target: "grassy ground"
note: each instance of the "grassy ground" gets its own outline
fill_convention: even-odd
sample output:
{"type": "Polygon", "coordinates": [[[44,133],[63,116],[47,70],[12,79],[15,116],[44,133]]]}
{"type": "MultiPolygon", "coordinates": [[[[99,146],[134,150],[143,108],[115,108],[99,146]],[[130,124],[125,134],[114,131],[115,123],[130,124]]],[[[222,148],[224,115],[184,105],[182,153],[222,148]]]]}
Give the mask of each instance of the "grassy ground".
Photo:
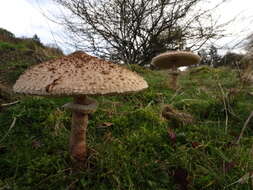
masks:
{"type": "Polygon", "coordinates": [[[50,98],[28,97],[22,99],[19,104],[3,108],[0,113],[0,189],[15,189],[19,190],[40,189],[64,189],[115,190],[178,189],[227,189],[248,190],[253,189],[253,183],[250,177],[253,171],[253,152],[252,123],[249,124],[239,144],[235,144],[245,121],[253,109],[252,97],[247,93],[253,90],[250,86],[241,84],[236,72],[225,68],[215,69],[206,67],[196,68],[182,74],[179,79],[180,89],[176,91],[167,88],[166,73],[158,71],[153,71],[135,66],[131,68],[144,77],[150,85],[149,89],[140,93],[124,96],[112,96],[96,97],[100,105],[96,113],[89,117],[88,137],[89,155],[86,170],[77,172],[72,167],[67,150],[70,127],[70,113],[65,111],[60,107],[70,98],[54,99],[50,98]],[[170,104],[176,109],[189,113],[195,118],[195,123],[184,125],[165,120],[161,115],[162,109],[165,104],[170,104]]]}
{"type": "Polygon", "coordinates": [[[19,75],[23,72],[30,66],[46,60],[54,58],[62,55],[62,53],[59,49],[55,48],[48,47],[44,45],[38,41],[36,41],[31,38],[18,38],[12,37],[1,39],[1,27],[0,30],[0,81],[7,84],[13,84],[17,79],[19,75]]]}

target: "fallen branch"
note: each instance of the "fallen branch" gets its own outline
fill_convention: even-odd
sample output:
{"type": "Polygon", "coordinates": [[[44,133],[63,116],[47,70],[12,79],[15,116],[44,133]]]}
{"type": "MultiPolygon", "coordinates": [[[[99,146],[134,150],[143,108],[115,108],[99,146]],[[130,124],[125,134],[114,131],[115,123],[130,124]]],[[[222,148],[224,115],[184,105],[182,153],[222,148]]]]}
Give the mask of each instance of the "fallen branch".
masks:
{"type": "Polygon", "coordinates": [[[0,141],[0,143],[5,140],[5,139],[9,134],[12,128],[15,126],[17,118],[15,116],[10,127],[9,128],[7,132],[4,136],[0,141]]]}
{"type": "Polygon", "coordinates": [[[17,101],[13,102],[4,104],[1,104],[0,107],[5,107],[9,106],[14,105],[20,102],[21,101],[17,101]]]}
{"type": "Polygon", "coordinates": [[[248,125],[250,121],[253,116],[253,111],[252,111],[248,118],[244,124],[244,125],[239,136],[237,141],[236,144],[239,144],[240,140],[242,137],[246,128],[248,125]]]}

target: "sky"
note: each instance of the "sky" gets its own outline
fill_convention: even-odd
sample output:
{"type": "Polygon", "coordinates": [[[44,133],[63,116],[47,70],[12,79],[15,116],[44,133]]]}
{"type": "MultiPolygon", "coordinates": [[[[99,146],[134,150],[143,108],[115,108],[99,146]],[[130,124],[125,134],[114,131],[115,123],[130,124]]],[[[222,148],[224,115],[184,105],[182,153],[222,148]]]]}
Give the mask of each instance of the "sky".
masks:
{"type": "MultiPolygon", "coordinates": [[[[31,37],[35,34],[37,34],[42,42],[46,44],[53,44],[58,43],[61,47],[61,41],[58,36],[60,34],[65,31],[63,27],[51,21],[46,16],[52,16],[51,13],[57,13],[58,9],[56,8],[54,3],[50,0],[0,0],[0,27],[8,30],[13,33],[18,37],[31,37]]],[[[64,48],[66,52],[69,51],[68,48],[64,48]]]]}
{"type": "MultiPolygon", "coordinates": [[[[51,14],[57,15],[60,11],[51,0],[0,0],[0,28],[4,28],[12,32],[18,37],[24,36],[31,37],[36,33],[44,44],[53,44],[57,43],[61,47],[62,47],[67,54],[74,50],[70,48],[64,44],[64,41],[61,37],[64,32],[64,28],[61,26],[51,21],[46,17],[50,17],[51,14]]],[[[216,42],[215,43],[219,46],[228,49],[232,49],[234,45],[242,39],[247,35],[253,32],[253,5],[252,0],[230,0],[225,5],[216,10],[215,14],[221,23],[223,23],[235,17],[235,21],[230,26],[226,28],[228,30],[224,32],[230,36],[216,42]]],[[[215,4],[217,0],[209,0],[210,2],[215,4]]]]}

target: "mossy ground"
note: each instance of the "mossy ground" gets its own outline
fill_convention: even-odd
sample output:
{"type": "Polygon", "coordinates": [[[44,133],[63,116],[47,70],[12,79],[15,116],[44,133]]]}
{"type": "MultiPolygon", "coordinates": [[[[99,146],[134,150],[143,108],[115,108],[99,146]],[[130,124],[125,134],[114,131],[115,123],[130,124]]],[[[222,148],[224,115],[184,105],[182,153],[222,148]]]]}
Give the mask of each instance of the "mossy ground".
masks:
{"type": "Polygon", "coordinates": [[[71,114],[60,107],[71,99],[67,98],[51,98],[29,97],[23,98],[18,104],[2,109],[0,113],[0,189],[32,190],[37,189],[71,189],[108,190],[116,189],[120,190],[169,189],[224,189],[251,190],[253,183],[249,177],[253,170],[253,153],[252,122],[248,127],[239,145],[233,145],[239,135],[245,121],[253,109],[252,97],[247,93],[253,90],[250,86],[242,86],[236,72],[229,69],[197,68],[182,73],[179,79],[180,90],[174,91],[167,88],[167,74],[135,66],[131,68],[147,79],[150,86],[146,91],[132,95],[95,97],[100,105],[96,113],[89,117],[88,137],[89,155],[87,163],[87,169],[82,171],[74,171],[68,153],[68,139],[70,130],[71,114]],[[162,108],[166,104],[171,104],[176,108],[192,114],[196,118],[196,123],[175,128],[161,116],[162,108]],[[236,182],[244,176],[244,181],[236,182]],[[10,127],[14,120],[15,124],[10,127]]]}

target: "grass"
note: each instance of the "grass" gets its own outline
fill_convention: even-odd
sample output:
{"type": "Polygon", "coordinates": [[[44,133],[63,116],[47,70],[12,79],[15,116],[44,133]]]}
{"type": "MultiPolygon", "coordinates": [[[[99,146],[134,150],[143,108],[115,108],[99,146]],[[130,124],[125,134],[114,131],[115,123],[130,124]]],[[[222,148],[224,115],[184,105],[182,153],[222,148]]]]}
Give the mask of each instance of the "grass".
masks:
{"type": "Polygon", "coordinates": [[[252,97],[246,93],[252,90],[251,86],[246,86],[237,93],[230,95],[231,88],[239,88],[241,84],[237,77],[237,72],[224,68],[216,69],[208,68],[194,69],[181,75],[179,81],[181,88],[176,92],[166,88],[166,75],[159,71],[151,71],[147,69],[134,66],[130,68],[136,71],[146,79],[150,86],[148,90],[133,95],[96,97],[100,105],[96,113],[90,116],[88,131],[89,156],[86,170],[77,172],[72,167],[67,150],[71,115],[60,107],[71,99],[67,98],[49,98],[27,97],[22,99],[20,103],[4,109],[0,113],[0,137],[7,135],[5,139],[0,138],[0,189],[15,189],[20,190],[39,189],[72,189],[109,190],[116,189],[120,190],[127,189],[132,190],[155,189],[159,190],[172,189],[211,189],[248,190],[252,189],[252,181],[246,176],[253,171],[253,148],[252,127],[248,127],[239,145],[233,144],[238,136],[245,121],[253,109],[252,97]],[[195,123],[186,126],[175,128],[161,116],[162,107],[166,104],[171,104],[177,109],[191,113],[196,119],[195,123]],[[16,122],[13,128],[9,129],[15,117],[16,122]],[[109,123],[108,127],[101,127],[105,122],[109,123]],[[246,180],[236,182],[244,176],[246,180]]]}
{"type": "Polygon", "coordinates": [[[29,66],[60,56],[63,54],[60,49],[45,46],[39,42],[36,41],[31,38],[16,38],[10,34],[9,38],[5,39],[5,41],[1,40],[1,33],[0,36],[0,82],[4,82],[7,84],[11,85],[17,80],[18,76],[26,70],[29,66]]]}
{"type": "Polygon", "coordinates": [[[20,50],[24,50],[26,49],[24,45],[22,44],[16,44],[5,42],[0,42],[0,51],[11,51],[20,50]]]}
{"type": "Polygon", "coordinates": [[[28,67],[32,65],[31,63],[27,62],[25,62],[21,60],[22,61],[11,61],[6,64],[5,64],[1,66],[0,67],[2,69],[1,74],[1,78],[8,82],[8,83],[12,84],[16,83],[15,82],[18,78],[28,67]]]}

